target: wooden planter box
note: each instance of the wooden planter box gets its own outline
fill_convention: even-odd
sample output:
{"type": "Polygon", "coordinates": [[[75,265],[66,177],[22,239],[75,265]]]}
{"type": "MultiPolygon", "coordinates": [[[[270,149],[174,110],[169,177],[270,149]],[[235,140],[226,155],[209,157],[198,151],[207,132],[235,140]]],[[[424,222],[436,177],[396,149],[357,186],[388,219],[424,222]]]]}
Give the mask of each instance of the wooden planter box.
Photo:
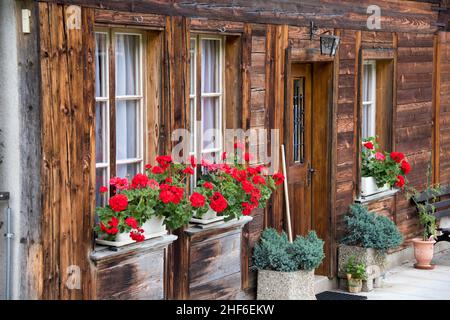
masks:
{"type": "Polygon", "coordinates": [[[91,256],[94,266],[93,287],[95,291],[93,295],[94,299],[107,300],[115,299],[134,300],[140,299],[145,300],[160,300],[166,298],[165,277],[165,260],[168,245],[178,238],[173,235],[166,235],[164,236],[133,244],[111,250],[111,247],[98,246],[91,256]]]}
{"type": "Polygon", "coordinates": [[[183,240],[176,245],[180,245],[178,255],[172,260],[178,266],[173,266],[175,275],[171,297],[175,299],[198,299],[202,300],[221,299],[241,299],[246,295],[242,289],[242,270],[247,273],[247,257],[243,257],[242,228],[253,219],[249,217],[242,217],[241,219],[228,222],[206,229],[201,229],[197,227],[186,228],[182,234],[183,240]]]}

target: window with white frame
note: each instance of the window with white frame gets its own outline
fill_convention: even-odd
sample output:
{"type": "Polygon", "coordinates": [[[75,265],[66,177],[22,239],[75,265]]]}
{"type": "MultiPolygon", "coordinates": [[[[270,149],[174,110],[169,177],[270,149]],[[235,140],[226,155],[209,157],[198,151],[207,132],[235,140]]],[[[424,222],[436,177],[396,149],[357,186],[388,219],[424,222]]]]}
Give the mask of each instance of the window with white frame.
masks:
{"type": "MultiPolygon", "coordinates": [[[[95,53],[96,65],[96,177],[97,193],[100,185],[106,185],[111,176],[130,177],[143,170],[143,157],[144,135],[143,119],[144,115],[143,76],[143,37],[142,33],[110,29],[96,32],[96,49],[95,53]],[[109,92],[111,75],[110,65],[114,65],[114,93],[109,92]],[[110,154],[111,147],[115,150],[115,154],[110,154]],[[116,128],[112,133],[110,128],[116,128]],[[112,119],[111,114],[116,114],[112,119]]],[[[102,204],[103,199],[97,194],[97,205],[102,204]]]]}
{"type": "Polygon", "coordinates": [[[191,60],[190,69],[190,87],[191,131],[191,154],[200,153],[202,158],[212,162],[219,159],[222,148],[223,123],[223,61],[224,57],[223,48],[223,37],[197,35],[191,38],[190,49],[190,56],[191,60]],[[200,123],[199,128],[200,134],[197,133],[197,120],[200,123]],[[199,104],[199,112],[197,112],[197,105],[199,104]]]}
{"type": "Polygon", "coordinates": [[[364,62],[363,69],[362,101],[362,140],[376,135],[376,61],[372,60],[368,60],[364,62]]]}

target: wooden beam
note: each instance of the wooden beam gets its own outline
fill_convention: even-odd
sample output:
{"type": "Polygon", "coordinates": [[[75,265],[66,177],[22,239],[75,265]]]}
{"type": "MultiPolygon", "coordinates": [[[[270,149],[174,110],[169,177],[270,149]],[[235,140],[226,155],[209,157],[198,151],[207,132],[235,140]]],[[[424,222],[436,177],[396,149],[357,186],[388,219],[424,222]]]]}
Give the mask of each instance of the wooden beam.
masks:
{"type": "Polygon", "coordinates": [[[440,132],[441,94],[441,53],[442,47],[441,45],[443,32],[442,34],[441,32],[434,36],[434,50],[433,59],[434,63],[433,78],[433,120],[434,128],[432,137],[433,145],[433,159],[432,163],[433,175],[433,182],[437,185],[440,181],[440,132]]]}
{"type": "MultiPolygon", "coordinates": [[[[222,0],[218,1],[178,0],[169,1],[153,0],[135,0],[131,1],[109,0],[37,0],[56,3],[81,5],[98,9],[102,9],[143,13],[149,13],[172,16],[181,16],[223,20],[248,23],[285,24],[308,27],[312,16],[316,24],[326,28],[342,27],[348,29],[354,29],[367,30],[367,7],[373,4],[370,0],[350,1],[323,0],[319,3],[313,0],[293,1],[268,1],[264,2],[243,0],[234,1],[222,0]]],[[[383,18],[382,25],[383,31],[402,31],[409,32],[413,30],[417,33],[434,33],[437,29],[436,23],[438,18],[438,12],[432,10],[432,4],[412,1],[404,1],[386,0],[378,4],[383,12],[383,18]]]]}

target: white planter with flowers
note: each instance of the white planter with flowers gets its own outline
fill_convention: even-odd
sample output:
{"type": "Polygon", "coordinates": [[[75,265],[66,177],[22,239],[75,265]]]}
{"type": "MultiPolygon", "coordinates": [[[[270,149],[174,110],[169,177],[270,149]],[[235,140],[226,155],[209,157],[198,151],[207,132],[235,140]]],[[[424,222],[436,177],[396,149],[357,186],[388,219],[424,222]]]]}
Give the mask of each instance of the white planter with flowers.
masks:
{"type": "Polygon", "coordinates": [[[372,195],[379,194],[379,193],[387,191],[391,189],[389,185],[387,184],[386,184],[382,187],[378,187],[376,183],[376,181],[374,177],[362,177],[361,180],[361,196],[366,197],[372,195]]]}

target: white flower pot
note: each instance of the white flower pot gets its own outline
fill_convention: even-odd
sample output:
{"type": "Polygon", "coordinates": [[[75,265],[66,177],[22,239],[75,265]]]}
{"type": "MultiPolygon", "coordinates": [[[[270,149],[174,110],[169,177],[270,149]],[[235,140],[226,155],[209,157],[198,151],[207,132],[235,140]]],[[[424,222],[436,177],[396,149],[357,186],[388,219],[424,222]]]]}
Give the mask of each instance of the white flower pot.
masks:
{"type": "Polygon", "coordinates": [[[207,220],[211,220],[217,218],[217,212],[216,212],[210,208],[209,208],[207,212],[201,216],[197,215],[197,210],[194,214],[194,217],[197,219],[207,220]]]}
{"type": "Polygon", "coordinates": [[[376,181],[374,177],[362,177],[361,180],[361,196],[365,197],[387,191],[390,189],[388,185],[387,184],[382,187],[381,188],[377,187],[376,181]]]}
{"type": "MultiPolygon", "coordinates": [[[[164,224],[164,217],[153,217],[148,220],[141,226],[144,231],[144,235],[146,240],[157,237],[167,234],[166,226],[164,224]]],[[[132,243],[136,242],[130,238],[130,232],[123,232],[118,234],[117,234],[114,241],[109,241],[102,239],[97,239],[97,243],[105,245],[114,246],[118,247],[132,243]]]]}

